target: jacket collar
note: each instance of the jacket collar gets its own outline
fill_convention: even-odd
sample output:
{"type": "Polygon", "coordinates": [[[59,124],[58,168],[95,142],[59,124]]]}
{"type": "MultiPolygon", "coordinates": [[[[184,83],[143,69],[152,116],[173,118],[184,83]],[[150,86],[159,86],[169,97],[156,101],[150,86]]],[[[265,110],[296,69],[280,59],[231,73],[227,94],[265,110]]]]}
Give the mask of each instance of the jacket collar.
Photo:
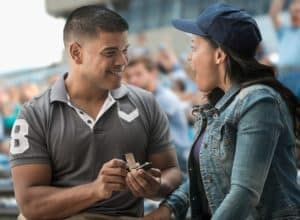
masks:
{"type": "Polygon", "coordinates": [[[218,102],[216,103],[215,108],[220,112],[230,104],[232,100],[239,91],[240,91],[241,87],[241,86],[237,84],[233,84],[230,88],[218,102]]]}

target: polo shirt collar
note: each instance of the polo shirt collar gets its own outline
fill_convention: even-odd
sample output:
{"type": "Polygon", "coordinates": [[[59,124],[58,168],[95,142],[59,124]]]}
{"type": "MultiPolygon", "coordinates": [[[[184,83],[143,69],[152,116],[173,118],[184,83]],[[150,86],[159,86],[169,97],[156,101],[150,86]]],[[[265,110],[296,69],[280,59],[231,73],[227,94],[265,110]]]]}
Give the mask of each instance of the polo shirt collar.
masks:
{"type": "Polygon", "coordinates": [[[113,98],[117,100],[118,99],[120,99],[127,95],[129,91],[128,90],[127,86],[123,85],[125,84],[120,84],[122,85],[118,88],[110,91],[113,98]]]}
{"type": "Polygon", "coordinates": [[[64,103],[68,103],[68,100],[66,88],[64,82],[65,78],[67,77],[68,73],[65,73],[55,82],[51,89],[50,100],[51,103],[57,101],[63,102],[64,103]]]}
{"type": "MultiPolygon", "coordinates": [[[[65,103],[68,103],[68,97],[64,81],[68,74],[69,73],[65,73],[55,82],[51,89],[50,101],[51,103],[57,101],[65,103]]],[[[122,98],[128,94],[128,89],[125,85],[121,84],[122,85],[118,88],[110,91],[111,94],[113,98],[117,100],[122,98]]]]}

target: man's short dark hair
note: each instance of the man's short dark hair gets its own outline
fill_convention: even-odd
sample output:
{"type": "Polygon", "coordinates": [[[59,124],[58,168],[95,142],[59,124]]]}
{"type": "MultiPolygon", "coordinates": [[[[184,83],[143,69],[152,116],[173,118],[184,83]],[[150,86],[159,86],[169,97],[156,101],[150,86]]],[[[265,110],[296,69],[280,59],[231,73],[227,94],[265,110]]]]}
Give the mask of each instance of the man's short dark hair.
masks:
{"type": "Polygon", "coordinates": [[[84,6],[74,10],[68,17],[66,23],[64,27],[64,43],[68,42],[72,37],[78,38],[83,37],[87,37],[92,38],[97,36],[100,31],[109,32],[123,32],[128,30],[129,26],[125,19],[123,18],[117,13],[109,9],[102,6],[94,5],[87,5],[89,6],[84,6]]]}

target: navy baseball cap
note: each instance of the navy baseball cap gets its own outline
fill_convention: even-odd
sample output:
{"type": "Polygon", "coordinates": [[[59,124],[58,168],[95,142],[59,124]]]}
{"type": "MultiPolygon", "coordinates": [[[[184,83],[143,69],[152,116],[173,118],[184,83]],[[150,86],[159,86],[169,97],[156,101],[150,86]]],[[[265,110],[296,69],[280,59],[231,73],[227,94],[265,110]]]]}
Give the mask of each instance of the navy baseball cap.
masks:
{"type": "Polygon", "coordinates": [[[201,14],[194,20],[186,19],[175,19],[171,21],[174,27],[182,31],[209,38],[229,48],[235,52],[241,55],[249,57],[253,57],[255,55],[256,49],[262,39],[258,26],[256,22],[245,10],[237,8],[229,4],[221,3],[217,3],[210,6],[203,10],[201,14]]]}

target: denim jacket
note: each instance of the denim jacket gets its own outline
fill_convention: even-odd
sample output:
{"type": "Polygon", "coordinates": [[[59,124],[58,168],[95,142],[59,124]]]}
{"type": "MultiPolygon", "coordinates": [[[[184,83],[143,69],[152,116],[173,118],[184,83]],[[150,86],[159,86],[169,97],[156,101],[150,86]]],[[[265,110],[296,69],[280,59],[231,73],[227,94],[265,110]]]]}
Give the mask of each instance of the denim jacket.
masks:
{"type": "MultiPolygon", "coordinates": [[[[207,124],[199,154],[200,168],[200,173],[210,211],[214,220],[261,219],[300,219],[300,189],[296,182],[297,175],[295,153],[295,140],[292,121],[287,107],[281,96],[270,87],[260,84],[256,84],[242,89],[237,85],[233,85],[217,103],[214,107],[201,110],[196,122],[197,133],[195,141],[201,130],[204,120],[207,124]]],[[[174,211],[177,219],[184,220],[187,209],[191,204],[192,219],[203,219],[197,210],[199,206],[198,191],[195,182],[197,174],[189,162],[189,179],[170,195],[165,201],[174,211]]]]}

